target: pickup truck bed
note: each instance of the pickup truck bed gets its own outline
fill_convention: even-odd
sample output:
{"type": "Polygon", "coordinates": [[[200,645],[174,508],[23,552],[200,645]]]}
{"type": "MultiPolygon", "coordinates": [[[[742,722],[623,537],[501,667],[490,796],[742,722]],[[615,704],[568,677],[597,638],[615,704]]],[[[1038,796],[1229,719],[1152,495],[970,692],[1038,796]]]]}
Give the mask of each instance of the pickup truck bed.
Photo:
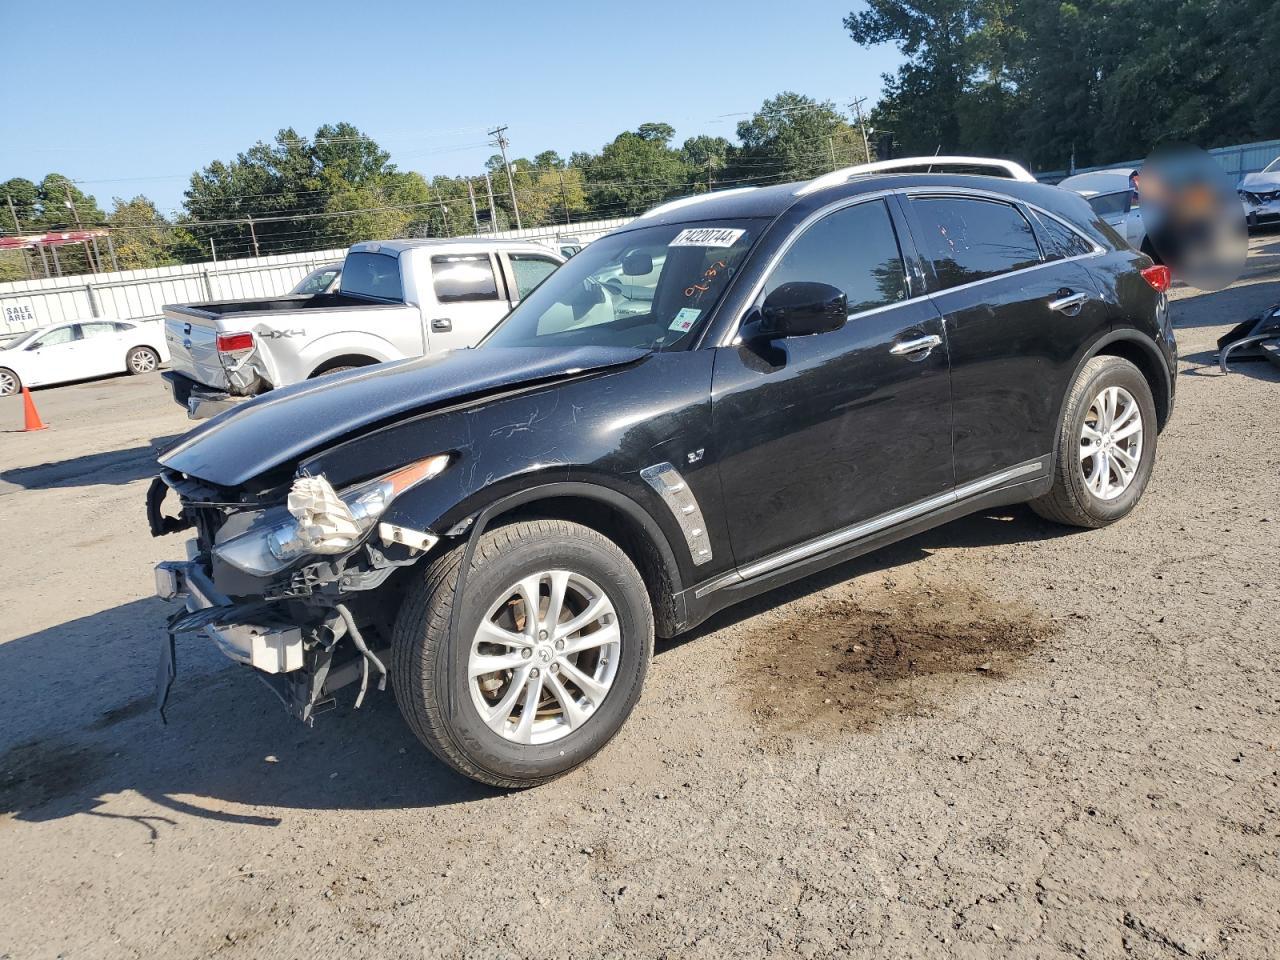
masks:
{"type": "Polygon", "coordinates": [[[172,356],[171,370],[164,375],[173,388],[173,397],[195,418],[207,417],[245,398],[336,370],[470,347],[488,333],[523,295],[564,261],[560,255],[530,242],[485,240],[408,240],[371,242],[353,245],[344,262],[341,292],[165,306],[165,341],[172,356]]]}

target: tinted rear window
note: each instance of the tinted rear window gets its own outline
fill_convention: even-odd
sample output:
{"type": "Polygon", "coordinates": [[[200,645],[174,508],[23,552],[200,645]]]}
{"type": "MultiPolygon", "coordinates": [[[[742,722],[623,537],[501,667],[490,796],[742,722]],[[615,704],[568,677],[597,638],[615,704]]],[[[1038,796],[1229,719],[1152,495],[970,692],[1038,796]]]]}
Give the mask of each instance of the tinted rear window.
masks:
{"type": "Polygon", "coordinates": [[[1090,206],[1099,216],[1114,216],[1126,213],[1129,206],[1130,191],[1125,191],[1097,195],[1086,199],[1090,206]]]}
{"type": "Polygon", "coordinates": [[[344,263],[341,284],[342,293],[400,302],[404,301],[398,257],[382,254],[355,252],[349,253],[344,263]]]}
{"type": "Polygon", "coordinates": [[[1031,225],[1015,207],[1004,202],[962,198],[921,198],[910,201],[922,223],[924,238],[921,247],[932,262],[938,281],[944,289],[988,278],[1041,263],[1041,254],[1031,225]]]}
{"type": "Polygon", "coordinates": [[[1042,236],[1045,242],[1045,258],[1052,260],[1085,255],[1093,251],[1094,245],[1074,230],[1052,217],[1037,213],[1036,217],[1042,228],[1042,236]]]}

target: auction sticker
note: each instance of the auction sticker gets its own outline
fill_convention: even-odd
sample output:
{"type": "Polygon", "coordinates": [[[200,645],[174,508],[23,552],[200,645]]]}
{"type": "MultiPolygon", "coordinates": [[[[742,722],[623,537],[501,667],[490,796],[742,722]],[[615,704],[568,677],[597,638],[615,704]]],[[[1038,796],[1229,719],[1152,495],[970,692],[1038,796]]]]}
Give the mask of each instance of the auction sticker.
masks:
{"type": "Polygon", "coordinates": [[[670,247],[690,246],[695,247],[713,247],[720,248],[733,246],[741,236],[745,233],[745,229],[717,228],[690,228],[681,231],[670,243],[670,247]]]}
{"type": "Polygon", "coordinates": [[[669,326],[669,330],[684,333],[688,332],[692,327],[702,312],[700,309],[686,307],[679,310],[669,326]]]}

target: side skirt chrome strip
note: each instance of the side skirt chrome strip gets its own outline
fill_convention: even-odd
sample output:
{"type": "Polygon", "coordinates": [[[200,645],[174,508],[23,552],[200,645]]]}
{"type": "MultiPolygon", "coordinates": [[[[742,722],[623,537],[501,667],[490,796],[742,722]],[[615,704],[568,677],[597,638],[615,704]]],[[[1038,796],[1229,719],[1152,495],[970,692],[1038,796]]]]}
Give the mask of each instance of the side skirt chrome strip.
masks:
{"type": "Polygon", "coordinates": [[[1044,472],[1046,463],[1050,458],[1046,456],[1019,464],[960,486],[951,490],[771,555],[722,576],[695,589],[695,597],[699,598],[730,585],[751,580],[774,570],[865,538],[938,509],[955,504],[1024,477],[1044,472]]]}

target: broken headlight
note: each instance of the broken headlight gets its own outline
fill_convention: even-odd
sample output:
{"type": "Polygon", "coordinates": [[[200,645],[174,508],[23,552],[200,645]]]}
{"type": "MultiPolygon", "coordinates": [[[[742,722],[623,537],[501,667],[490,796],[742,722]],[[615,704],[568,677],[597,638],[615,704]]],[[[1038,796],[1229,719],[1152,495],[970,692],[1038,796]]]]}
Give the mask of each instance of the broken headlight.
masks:
{"type": "Polygon", "coordinates": [[[441,454],[416,462],[376,479],[339,492],[322,476],[300,476],[295,479],[288,495],[287,504],[290,520],[243,534],[215,547],[213,551],[220,559],[252,575],[264,576],[277,572],[302,556],[344,554],[353,549],[368,533],[395,497],[416,485],[438,475],[449,462],[449,454],[441,454]]]}

